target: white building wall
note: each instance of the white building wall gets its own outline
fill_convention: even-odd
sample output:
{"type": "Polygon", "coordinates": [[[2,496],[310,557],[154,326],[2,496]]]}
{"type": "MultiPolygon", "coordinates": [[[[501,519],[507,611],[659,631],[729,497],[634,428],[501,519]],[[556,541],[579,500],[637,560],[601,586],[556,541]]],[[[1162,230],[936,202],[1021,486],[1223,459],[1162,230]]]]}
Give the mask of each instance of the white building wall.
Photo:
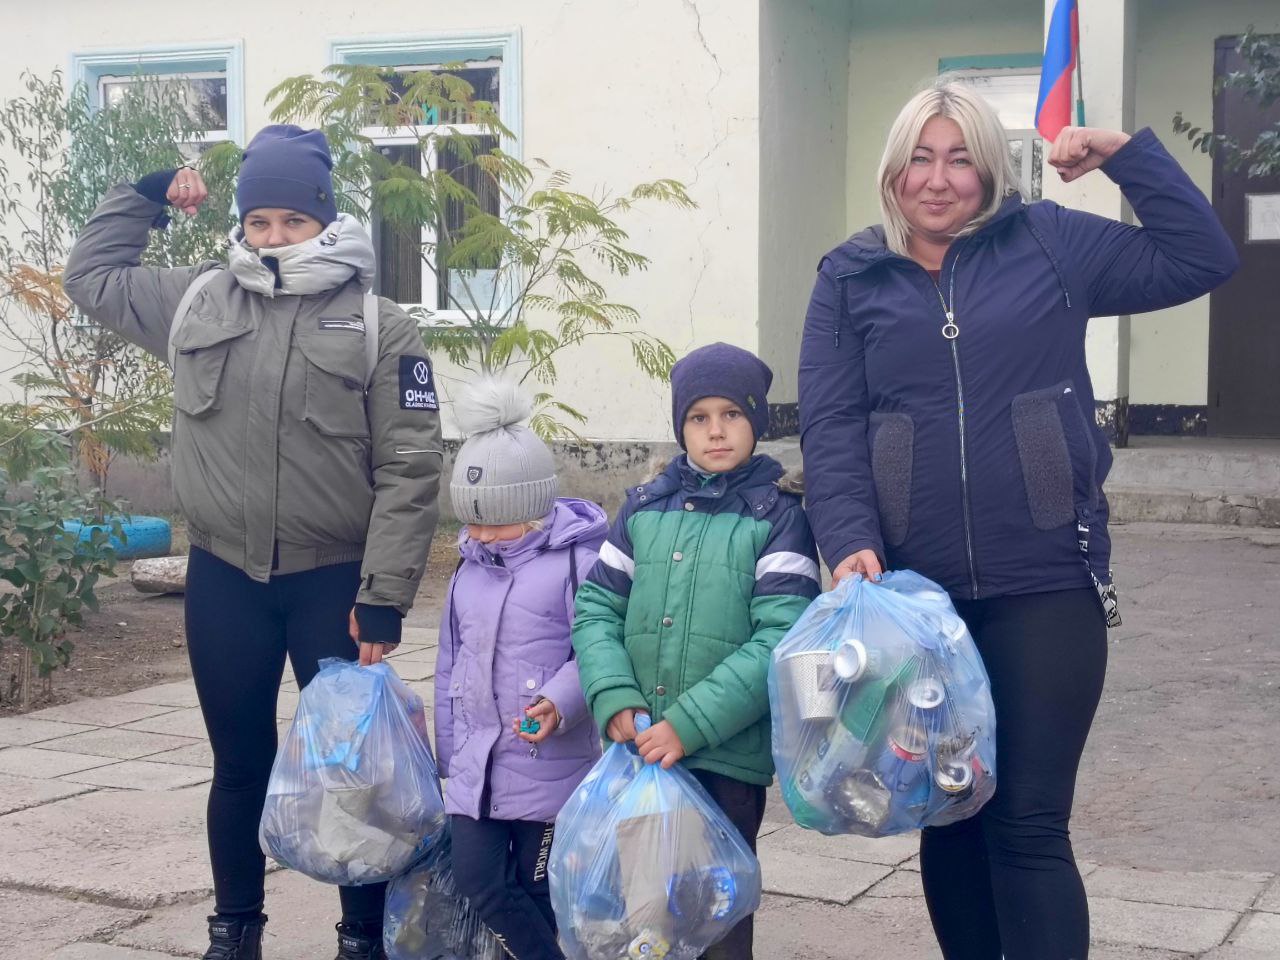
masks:
{"type": "MultiPolygon", "coordinates": [[[[541,158],[574,174],[574,187],[588,192],[668,176],[684,181],[701,207],[693,212],[650,207],[624,220],[635,248],[654,259],[649,271],[608,285],[610,297],[640,309],[645,329],[667,340],[677,351],[722,338],[754,349],[758,344],[759,146],[759,5],[723,0],[647,0],[642,4],[597,0],[553,4],[511,0],[464,4],[435,0],[389,0],[357,5],[344,0],[315,0],[305,5],[226,0],[188,16],[162,0],[61,0],[52,4],[24,4],[21,12],[6,10],[4,31],[0,31],[0,100],[20,94],[19,75],[24,68],[45,76],[55,67],[67,68],[72,51],[234,39],[243,39],[246,128],[250,134],[270,120],[264,101],[268,90],[288,76],[322,70],[332,40],[520,28],[522,44],[523,156],[541,158]]],[[[632,371],[628,349],[596,343],[560,363],[559,397],[590,414],[584,434],[602,440],[669,438],[667,391],[632,371]]],[[[0,356],[0,370],[13,361],[0,356]]],[[[450,372],[441,366],[446,389],[450,372]]]]}
{"type": "MultiPolygon", "coordinates": [[[[1150,126],[1206,194],[1212,189],[1212,167],[1210,158],[1192,149],[1187,139],[1173,136],[1171,118],[1179,110],[1197,126],[1211,125],[1214,45],[1216,37],[1238,35],[1252,24],[1261,32],[1280,33],[1280,5],[1273,0],[1237,0],[1208,4],[1195,0],[1138,0],[1137,64],[1134,121],[1136,127],[1150,126]]],[[[1206,405],[1207,399],[1209,296],[1182,306],[1132,319],[1130,330],[1130,402],[1136,404],[1206,405]]]]}
{"type": "Polygon", "coordinates": [[[761,14],[760,93],[760,149],[761,153],[759,281],[760,355],[772,366],[775,376],[769,399],[775,404],[795,402],[799,346],[805,312],[819,257],[846,236],[845,191],[848,105],[848,37],[851,13],[848,0],[763,0],[761,14]]]}

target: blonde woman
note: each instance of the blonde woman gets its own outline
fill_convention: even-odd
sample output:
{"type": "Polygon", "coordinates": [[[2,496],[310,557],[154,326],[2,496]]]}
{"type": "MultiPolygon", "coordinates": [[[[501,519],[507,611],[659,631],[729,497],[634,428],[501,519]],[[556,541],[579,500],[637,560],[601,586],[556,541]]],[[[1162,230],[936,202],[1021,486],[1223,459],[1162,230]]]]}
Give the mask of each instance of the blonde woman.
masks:
{"type": "Polygon", "coordinates": [[[947,960],[1081,960],[1088,952],[1088,906],[1067,833],[1077,768],[1104,681],[1107,623],[1117,623],[1103,485],[1113,458],[1097,422],[1084,346],[1089,317],[1137,313],[1171,306],[1204,294],[1231,275],[1238,260],[1209,203],[1152,134],[1067,127],[1053,144],[1048,161],[1067,182],[1099,169],[1117,184],[1143,224],[1141,228],[1019,196],[1004,131],[992,109],[976,93],[944,79],[907,102],[890,131],[878,177],[884,223],[857,234],[823,257],[805,323],[799,374],[800,415],[810,523],[836,581],[856,572],[876,580],[884,568],[911,568],[944,585],[968,624],[990,673],[997,714],[998,788],[977,817],[923,833],[921,848],[922,881],[936,934],[947,960]]]}

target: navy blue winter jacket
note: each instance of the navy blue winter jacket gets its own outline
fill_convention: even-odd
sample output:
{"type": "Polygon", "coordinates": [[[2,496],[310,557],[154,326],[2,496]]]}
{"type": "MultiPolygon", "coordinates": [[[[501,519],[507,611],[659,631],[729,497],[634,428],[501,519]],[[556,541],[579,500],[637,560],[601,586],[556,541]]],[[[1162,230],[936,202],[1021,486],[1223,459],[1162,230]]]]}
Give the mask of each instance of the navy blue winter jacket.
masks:
{"type": "Polygon", "coordinates": [[[880,226],[863,231],[824,256],[807,314],[800,357],[799,404],[808,513],[822,554],[831,568],[860,549],[875,549],[891,568],[911,568],[939,582],[957,598],[979,598],[1091,586],[1091,580],[1078,544],[1077,523],[1090,527],[1088,565],[1102,583],[1109,583],[1108,507],[1102,488],[1113,458],[1096,420],[1094,397],[1084,354],[1088,318],[1156,310],[1199,297],[1231,276],[1238,258],[1207,200],[1148,129],[1143,129],[1100,168],[1118,184],[1144,226],[1137,227],[1043,201],[1028,204],[1012,196],[980,230],[950,245],[937,284],[918,263],[888,250],[880,226]],[[950,341],[941,334],[950,310],[961,333],[950,341]]]}

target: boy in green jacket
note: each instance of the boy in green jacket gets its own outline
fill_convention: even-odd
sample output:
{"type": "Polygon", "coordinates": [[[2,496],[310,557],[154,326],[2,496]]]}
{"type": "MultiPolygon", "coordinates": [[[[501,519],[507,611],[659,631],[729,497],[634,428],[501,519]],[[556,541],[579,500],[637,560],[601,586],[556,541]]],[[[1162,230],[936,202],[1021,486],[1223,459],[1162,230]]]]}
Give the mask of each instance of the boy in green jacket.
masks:
{"type": "MultiPolygon", "coordinates": [[[[773,373],[759,358],[739,348],[719,343],[698,349],[674,365],[671,373],[674,433],[684,450],[657,478],[630,490],[591,572],[577,594],[573,638],[581,682],[598,726],[614,742],[634,741],[647,762],[683,763],[725,812],[754,851],[773,772],[767,682],[771,651],[821,589],[816,549],[798,494],[780,488],[784,470],[773,458],[752,453],[768,425],[767,393],[773,373]],[[638,735],[633,721],[637,711],[649,712],[653,725],[638,735]]],[[[751,960],[752,919],[747,917],[705,955],[710,960],[751,960]]]]}

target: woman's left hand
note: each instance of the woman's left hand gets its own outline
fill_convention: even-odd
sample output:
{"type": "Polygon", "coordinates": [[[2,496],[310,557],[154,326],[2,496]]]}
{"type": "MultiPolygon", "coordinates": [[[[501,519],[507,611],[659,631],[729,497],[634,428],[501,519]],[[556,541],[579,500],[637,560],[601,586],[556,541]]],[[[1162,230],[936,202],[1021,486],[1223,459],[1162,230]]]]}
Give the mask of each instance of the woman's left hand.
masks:
{"type": "Polygon", "coordinates": [[[1063,129],[1053,144],[1048,159],[1049,164],[1056,168],[1063,182],[1070,182],[1099,167],[1129,141],[1130,136],[1124,132],[1095,128],[1067,126],[1063,129]]]}
{"type": "Polygon", "coordinates": [[[352,640],[358,644],[359,650],[358,664],[362,666],[367,666],[381,662],[385,653],[397,645],[389,645],[378,642],[369,643],[360,641],[360,631],[354,606],[349,613],[349,634],[352,640]]]}

